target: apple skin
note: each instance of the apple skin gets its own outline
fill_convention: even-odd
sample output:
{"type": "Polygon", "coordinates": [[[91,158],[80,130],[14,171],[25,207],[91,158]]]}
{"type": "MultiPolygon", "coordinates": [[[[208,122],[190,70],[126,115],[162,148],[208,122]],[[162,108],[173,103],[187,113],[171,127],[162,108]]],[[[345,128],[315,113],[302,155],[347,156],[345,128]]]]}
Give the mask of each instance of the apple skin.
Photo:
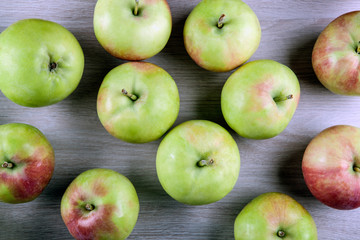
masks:
{"type": "Polygon", "coordinates": [[[83,73],[84,65],[84,56],[80,45],[76,38],[67,29],[56,23],[39,19],[25,19],[17,22],[11,25],[0,34],[0,89],[7,98],[20,105],[28,107],[40,107],[54,104],[64,99],[74,91],[80,82],[83,73]],[[55,63],[52,70],[50,64],[55,63]]]}
{"type": "Polygon", "coordinates": [[[93,21],[95,34],[97,39],[107,52],[118,58],[129,60],[143,60],[151,57],[157,54],[164,48],[170,37],[172,26],[172,19],[170,9],[166,0],[139,0],[139,10],[138,15],[134,15],[135,0],[123,0],[119,1],[105,0],[98,0],[95,8],[93,21]]]}
{"type": "Polygon", "coordinates": [[[36,128],[30,125],[19,123],[11,123],[0,125],[0,201],[10,203],[23,203],[31,201],[38,197],[43,191],[50,181],[53,174],[55,163],[55,158],[53,149],[51,145],[44,135],[36,128]],[[12,167],[3,166],[5,162],[12,165],[12,167]]]}
{"type": "Polygon", "coordinates": [[[180,103],[178,90],[175,82],[169,74],[163,69],[151,63],[139,62],[128,62],[117,67],[112,70],[106,75],[98,93],[97,106],[98,115],[101,122],[107,131],[115,137],[127,142],[136,143],[143,143],[153,141],[161,137],[173,124],[178,116],[180,103]],[[122,93],[122,89],[126,89],[130,93],[135,94],[138,98],[134,101],[122,93]]]}
{"type": "Polygon", "coordinates": [[[157,174],[160,182],[165,191],[173,198],[182,203],[192,205],[202,205],[215,202],[226,196],[233,188],[238,178],[240,167],[240,154],[236,143],[230,134],[218,124],[204,120],[192,120],[183,123],[171,130],[165,137],[160,144],[157,152],[156,163],[157,174]],[[201,160],[211,161],[212,158],[214,163],[201,167],[196,164],[201,160]]]}
{"type": "Polygon", "coordinates": [[[257,17],[250,7],[240,0],[203,0],[194,8],[186,20],[183,33],[185,48],[192,59],[201,67],[207,70],[218,72],[225,72],[236,68],[248,60],[254,53],[257,49],[259,45],[261,37],[261,28],[257,17]],[[224,22],[222,28],[218,28],[217,24],[221,14],[225,14],[224,22]]]}
{"type": "Polygon", "coordinates": [[[357,26],[360,21],[360,11],[354,11],[341,15],[330,23],[320,34],[314,46],[312,54],[312,65],[318,79],[327,89],[334,93],[344,95],[360,95],[360,70],[359,66],[360,62],[360,50],[359,46],[360,36],[360,28],[357,26]]]}
{"type": "Polygon", "coordinates": [[[356,127],[347,125],[336,125],[324,130],[311,140],[306,149],[303,157],[302,166],[303,175],[306,183],[312,194],[320,201],[330,207],[342,210],[350,210],[360,207],[360,155],[360,129],[356,127]]]}
{"type": "Polygon", "coordinates": [[[295,113],[300,97],[300,88],[298,80],[292,70],[284,65],[272,60],[256,60],[242,66],[231,75],[226,82],[222,90],[221,97],[221,107],[224,118],[230,127],[240,135],[247,138],[258,139],[265,139],[274,137],[281,133],[287,126],[295,113]],[[285,99],[291,94],[292,99],[285,99]]]}
{"type": "Polygon", "coordinates": [[[293,198],[283,193],[270,192],[262,194],[255,198],[242,209],[235,221],[234,228],[235,240],[255,240],[286,239],[309,240],[317,240],[317,229],[314,220],[306,209],[293,198]],[[281,235],[281,230],[285,236],[281,235]]]}
{"type": "Polygon", "coordinates": [[[139,200],[135,189],[131,182],[124,176],[110,169],[102,169],[98,168],[85,171],[76,177],[68,187],[63,196],[61,202],[61,215],[66,226],[73,237],[78,240],[98,239],[117,240],[125,239],[129,236],[136,224],[139,212],[139,200]],[[88,203],[93,209],[91,210],[85,209],[88,203]]]}

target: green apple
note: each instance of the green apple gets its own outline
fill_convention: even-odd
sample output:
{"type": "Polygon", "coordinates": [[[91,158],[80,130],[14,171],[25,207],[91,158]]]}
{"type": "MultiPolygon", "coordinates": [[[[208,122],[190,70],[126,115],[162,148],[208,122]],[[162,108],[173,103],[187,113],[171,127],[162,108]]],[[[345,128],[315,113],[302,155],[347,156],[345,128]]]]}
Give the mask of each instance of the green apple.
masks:
{"type": "Polygon", "coordinates": [[[107,52],[118,58],[129,60],[141,60],[149,58],[155,55],[164,48],[170,36],[172,27],[172,19],[170,9],[166,0],[98,0],[95,8],[93,21],[95,34],[97,39],[107,52]]]}
{"type": "Polygon", "coordinates": [[[279,134],[285,129],[292,118],[298,104],[300,96],[300,88],[298,80],[296,76],[292,70],[284,65],[272,60],[258,60],[246,64],[235,71],[227,80],[222,90],[221,97],[221,108],[225,119],[229,126],[240,135],[247,138],[258,139],[265,139],[273,137],[279,134]]]}
{"type": "Polygon", "coordinates": [[[229,71],[239,66],[250,58],[254,53],[259,45],[261,37],[261,28],[257,17],[250,7],[240,0],[202,0],[192,11],[186,20],[183,33],[185,48],[192,59],[201,67],[210,71],[221,72],[229,71]]]}
{"type": "Polygon", "coordinates": [[[235,220],[234,228],[235,240],[271,240],[280,239],[313,240],[317,240],[317,229],[314,220],[306,209],[294,199],[285,194],[271,192],[273,193],[264,193],[254,199],[244,207],[235,220]]]}
{"type": "Polygon", "coordinates": [[[312,62],[313,68],[320,82],[329,90],[336,94],[360,96],[360,70],[359,66],[360,58],[360,30],[359,26],[360,18],[360,11],[353,11],[340,16],[331,22],[320,34],[314,46],[312,54],[312,62]]]}
{"type": "Polygon", "coordinates": [[[64,99],[74,91],[78,85],[83,73],[84,65],[84,57],[82,49],[77,40],[67,29],[56,23],[38,19],[26,19],[16,22],[10,26],[0,34],[0,89],[7,98],[20,105],[31,107],[40,107],[50,105],[58,102],[64,99]]]}
{"type": "Polygon", "coordinates": [[[179,94],[176,84],[170,75],[163,69],[151,63],[139,62],[130,62],[121,65],[110,71],[105,77],[99,91],[97,101],[97,108],[99,119],[107,131],[115,137],[131,143],[143,143],[152,141],[159,138],[172,126],[176,119],[179,111],[179,94]]]}
{"type": "Polygon", "coordinates": [[[51,145],[44,135],[36,128],[30,125],[19,123],[10,123],[8,124],[0,125],[0,201],[10,203],[22,203],[32,201],[40,195],[48,184],[53,174],[55,163],[55,158],[53,149],[51,145]]]}
{"type": "Polygon", "coordinates": [[[201,205],[215,202],[226,196],[233,188],[238,178],[240,167],[240,154],[236,143],[230,134],[224,128],[217,124],[206,120],[192,120],[183,123],[171,130],[162,141],[157,151],[156,164],[157,174],[160,182],[165,191],[173,198],[182,203],[193,205],[201,205]]]}
{"type": "Polygon", "coordinates": [[[92,169],[84,172],[77,176],[65,191],[61,201],[61,215],[66,226],[73,237],[78,240],[98,239],[115,240],[121,240],[125,239],[129,236],[136,224],[139,212],[139,200],[135,189],[131,182],[124,176],[110,169],[92,169]]]}

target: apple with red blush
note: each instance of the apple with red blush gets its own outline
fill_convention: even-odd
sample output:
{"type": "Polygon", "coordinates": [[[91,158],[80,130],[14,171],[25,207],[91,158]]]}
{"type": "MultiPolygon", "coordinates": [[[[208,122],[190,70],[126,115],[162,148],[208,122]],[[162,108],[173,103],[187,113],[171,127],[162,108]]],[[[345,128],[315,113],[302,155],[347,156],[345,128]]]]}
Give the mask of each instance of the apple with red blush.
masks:
{"type": "Polygon", "coordinates": [[[165,70],[158,66],[150,63],[142,62],[127,62],[111,70],[105,77],[99,89],[97,101],[97,112],[101,123],[108,132],[115,137],[124,141],[134,143],[144,143],[156,140],[162,136],[174,123],[178,115],[180,103],[177,85],[173,79],[165,70]]]}
{"type": "Polygon", "coordinates": [[[291,197],[285,194],[276,192],[270,192],[259,195],[244,207],[235,220],[234,229],[235,240],[259,240],[282,239],[313,240],[317,240],[317,230],[315,222],[310,214],[301,204],[291,197]]]}
{"type": "Polygon", "coordinates": [[[266,139],[274,137],[281,133],[287,126],[291,120],[297,108],[300,97],[300,87],[299,82],[294,72],[288,67],[275,61],[266,59],[253,61],[243,65],[234,72],[228,79],[224,85],[221,95],[221,107],[224,118],[230,127],[241,136],[253,139],[266,139]]]}
{"type": "Polygon", "coordinates": [[[108,169],[99,169],[91,169],[84,172],[79,175],[70,183],[63,196],[61,202],[61,216],[70,233],[75,239],[80,240],[96,239],[119,240],[125,239],[129,236],[136,224],[139,212],[139,200],[135,189],[130,180],[118,172],[108,169]]]}
{"type": "Polygon", "coordinates": [[[320,201],[330,207],[337,209],[346,210],[354,209],[360,207],[360,129],[356,127],[347,125],[337,125],[325,129],[312,139],[308,145],[305,151],[302,162],[302,169],[304,178],[307,185],[312,194],[320,201]]]}
{"type": "Polygon", "coordinates": [[[359,26],[360,18],[360,11],[353,11],[340,16],[328,24],[328,25],[320,34],[314,46],[312,54],[312,65],[318,79],[327,89],[334,93],[344,95],[360,95],[360,30],[359,26]]]}
{"type": "Polygon", "coordinates": [[[53,174],[55,163],[55,157],[53,149],[50,143],[39,129],[27,124],[17,123],[11,123],[0,125],[0,201],[10,203],[22,203],[32,201],[40,195],[48,184],[53,174]]]}

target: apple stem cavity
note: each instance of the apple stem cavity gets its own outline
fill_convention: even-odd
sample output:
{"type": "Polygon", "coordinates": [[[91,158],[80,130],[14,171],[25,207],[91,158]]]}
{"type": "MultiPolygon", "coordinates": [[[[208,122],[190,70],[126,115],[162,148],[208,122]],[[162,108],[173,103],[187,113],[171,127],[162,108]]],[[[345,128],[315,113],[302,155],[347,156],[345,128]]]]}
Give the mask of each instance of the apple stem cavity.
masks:
{"type": "Polygon", "coordinates": [[[285,233],[283,230],[279,230],[277,233],[277,236],[281,238],[284,238],[286,234],[285,233]]]}
{"type": "Polygon", "coordinates": [[[356,50],[357,54],[360,54],[360,42],[359,40],[358,45],[356,50]]]}
{"type": "Polygon", "coordinates": [[[57,63],[56,62],[52,62],[49,64],[49,68],[50,72],[54,71],[57,67],[57,63]]]}
{"type": "Polygon", "coordinates": [[[222,14],[218,20],[217,27],[220,29],[223,27],[225,19],[225,14],[222,14]]]}
{"type": "Polygon", "coordinates": [[[354,171],[358,173],[360,173],[360,167],[356,165],[354,165],[353,168],[354,171]]]}
{"type": "Polygon", "coordinates": [[[292,94],[285,96],[281,96],[275,97],[272,99],[276,102],[280,102],[285,101],[291,99],[293,99],[293,94],[292,94]]]}
{"type": "Polygon", "coordinates": [[[131,100],[135,101],[139,98],[137,96],[132,94],[128,92],[126,91],[128,90],[122,89],[122,93],[126,96],[130,98],[131,100]]]}
{"type": "Polygon", "coordinates": [[[214,160],[212,159],[208,160],[200,160],[197,162],[197,166],[199,167],[210,166],[214,164],[214,160]]]}
{"type": "Polygon", "coordinates": [[[5,162],[1,165],[3,169],[4,168],[12,169],[14,165],[12,164],[14,163],[9,162],[5,162]]]}
{"type": "Polygon", "coordinates": [[[87,211],[91,211],[95,209],[95,206],[91,204],[87,203],[85,206],[85,208],[87,211]]]}
{"type": "Polygon", "coordinates": [[[138,15],[139,5],[139,0],[135,0],[135,7],[134,12],[133,12],[136,17],[138,15]]]}

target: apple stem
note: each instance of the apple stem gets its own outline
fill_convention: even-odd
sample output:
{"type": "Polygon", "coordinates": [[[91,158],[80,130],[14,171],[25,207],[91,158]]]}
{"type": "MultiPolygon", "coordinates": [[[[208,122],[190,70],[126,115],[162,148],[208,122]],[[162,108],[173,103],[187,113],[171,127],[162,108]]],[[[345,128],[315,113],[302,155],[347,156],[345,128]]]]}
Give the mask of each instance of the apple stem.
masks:
{"type": "Polygon", "coordinates": [[[139,5],[139,0],[135,0],[135,4],[134,15],[137,16],[138,15],[139,5]]]}
{"type": "Polygon", "coordinates": [[[9,162],[4,162],[2,165],[3,168],[8,168],[9,169],[13,168],[13,163],[9,162]]]}
{"type": "Polygon", "coordinates": [[[131,100],[136,101],[138,97],[137,96],[132,94],[128,92],[124,89],[122,89],[122,93],[131,99],[131,100]]]}
{"type": "Polygon", "coordinates": [[[358,43],[357,50],[356,49],[357,54],[360,54],[360,40],[358,43]]]}
{"type": "Polygon", "coordinates": [[[212,159],[208,160],[200,160],[197,162],[197,166],[199,167],[210,166],[214,164],[214,160],[212,159]]]}
{"type": "Polygon", "coordinates": [[[94,205],[88,203],[85,205],[85,209],[88,211],[90,211],[94,210],[95,206],[94,208],[94,205]]]}
{"type": "Polygon", "coordinates": [[[354,171],[358,173],[360,173],[360,167],[355,165],[353,168],[354,171]]]}
{"type": "Polygon", "coordinates": [[[292,94],[285,96],[281,96],[275,97],[272,99],[276,102],[279,102],[291,99],[293,99],[293,94],[292,94]]]}
{"type": "Polygon", "coordinates": [[[222,28],[224,24],[225,14],[222,14],[218,20],[217,26],[220,30],[222,28]]]}
{"type": "Polygon", "coordinates": [[[279,230],[277,233],[277,236],[281,238],[284,238],[286,234],[285,233],[283,230],[279,230]]]}

